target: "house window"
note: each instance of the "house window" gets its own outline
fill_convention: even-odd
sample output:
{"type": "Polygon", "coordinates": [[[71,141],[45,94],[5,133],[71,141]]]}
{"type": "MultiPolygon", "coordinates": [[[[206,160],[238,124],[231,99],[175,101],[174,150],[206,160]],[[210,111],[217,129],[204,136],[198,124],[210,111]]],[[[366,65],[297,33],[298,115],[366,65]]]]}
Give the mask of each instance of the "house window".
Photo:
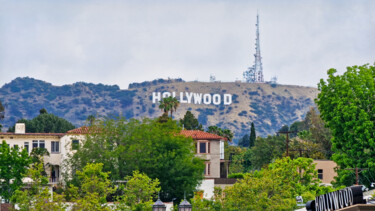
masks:
{"type": "Polygon", "coordinates": [[[35,148],[45,148],[45,141],[43,140],[33,140],[33,144],[32,147],[35,148]]]}
{"type": "Polygon", "coordinates": [[[323,178],[323,169],[318,169],[318,178],[322,180],[323,178]]]}
{"type": "Polygon", "coordinates": [[[210,153],[210,142],[206,142],[208,141],[204,142],[199,142],[198,147],[199,145],[199,149],[198,152],[202,154],[205,154],[210,153]]]}
{"type": "Polygon", "coordinates": [[[72,140],[72,150],[78,150],[79,148],[79,140],[72,140]]]}
{"type": "Polygon", "coordinates": [[[16,144],[14,145],[13,146],[14,149],[19,149],[18,145],[16,144]]]}
{"type": "Polygon", "coordinates": [[[24,147],[29,154],[29,142],[24,142],[24,147]]]}
{"type": "Polygon", "coordinates": [[[51,153],[59,153],[59,142],[57,141],[52,141],[51,144],[51,153]]]}
{"type": "Polygon", "coordinates": [[[210,174],[210,162],[206,162],[205,165],[204,174],[205,176],[209,176],[210,174]]]}

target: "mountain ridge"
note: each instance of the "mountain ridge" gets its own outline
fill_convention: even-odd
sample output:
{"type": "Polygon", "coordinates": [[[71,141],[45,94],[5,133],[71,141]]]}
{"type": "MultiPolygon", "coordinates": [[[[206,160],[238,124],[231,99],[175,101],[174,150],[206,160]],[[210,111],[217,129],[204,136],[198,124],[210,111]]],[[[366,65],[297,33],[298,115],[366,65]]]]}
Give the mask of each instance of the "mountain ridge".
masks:
{"type": "Polygon", "coordinates": [[[23,118],[30,119],[36,116],[41,108],[46,108],[48,112],[66,119],[77,126],[83,125],[88,115],[112,115],[117,116],[122,115],[128,118],[140,118],[147,117],[154,118],[161,115],[157,103],[152,103],[152,92],[173,92],[180,93],[191,92],[223,95],[224,94],[232,94],[232,105],[196,104],[181,103],[174,115],[174,119],[181,119],[188,109],[194,114],[205,127],[215,125],[233,130],[237,138],[250,131],[250,123],[254,122],[258,135],[263,136],[274,133],[284,124],[290,125],[293,121],[302,120],[310,106],[315,106],[314,101],[318,92],[317,88],[291,85],[276,85],[264,83],[218,82],[187,82],[181,79],[160,79],[130,84],[128,89],[122,89],[117,85],[109,85],[78,82],[68,85],[57,86],[41,80],[27,77],[19,77],[0,87],[0,99],[5,106],[5,118],[2,124],[6,128],[12,125],[19,119],[23,118]]]}

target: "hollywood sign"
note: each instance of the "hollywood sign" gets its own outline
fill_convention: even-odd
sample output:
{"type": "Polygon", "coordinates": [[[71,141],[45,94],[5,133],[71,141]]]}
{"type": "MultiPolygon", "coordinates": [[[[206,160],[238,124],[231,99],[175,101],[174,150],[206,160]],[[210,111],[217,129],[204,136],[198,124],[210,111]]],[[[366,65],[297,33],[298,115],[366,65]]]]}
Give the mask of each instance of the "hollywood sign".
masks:
{"type": "Polygon", "coordinates": [[[332,192],[322,195],[316,197],[315,200],[307,202],[306,207],[307,211],[328,211],[341,209],[355,204],[361,204],[365,203],[363,196],[362,186],[352,186],[336,191],[332,192]]]}
{"type": "MultiPolygon", "coordinates": [[[[189,92],[180,92],[179,95],[179,99],[178,99],[180,103],[197,104],[203,104],[208,105],[210,104],[219,105],[223,103],[223,105],[231,105],[232,103],[232,95],[230,94],[222,94],[224,95],[216,94],[208,94],[189,92]]],[[[156,103],[160,101],[161,101],[162,98],[166,98],[172,96],[172,97],[176,97],[176,92],[153,92],[152,95],[152,103],[156,103]]]]}

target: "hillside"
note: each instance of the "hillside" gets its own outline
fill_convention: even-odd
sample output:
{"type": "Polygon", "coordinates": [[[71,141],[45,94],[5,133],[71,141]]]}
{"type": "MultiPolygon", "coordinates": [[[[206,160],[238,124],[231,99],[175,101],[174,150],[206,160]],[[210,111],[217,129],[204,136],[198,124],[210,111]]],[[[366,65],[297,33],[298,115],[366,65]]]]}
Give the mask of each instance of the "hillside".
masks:
{"type": "Polygon", "coordinates": [[[30,78],[17,78],[0,88],[0,99],[6,107],[5,119],[2,123],[6,128],[12,125],[20,118],[30,119],[36,116],[41,108],[46,108],[48,112],[67,119],[77,126],[83,125],[88,115],[92,114],[101,115],[123,115],[129,118],[156,117],[162,114],[157,103],[152,103],[153,93],[176,92],[176,96],[180,97],[180,92],[195,93],[218,94],[222,96],[226,94],[232,94],[232,104],[224,105],[222,101],[220,105],[206,104],[182,103],[174,115],[175,120],[182,118],[186,111],[190,109],[204,126],[215,125],[233,130],[237,137],[249,132],[250,124],[253,120],[256,127],[257,135],[265,136],[273,133],[283,125],[302,119],[310,107],[314,105],[314,99],[319,91],[315,88],[287,85],[278,85],[273,87],[269,84],[254,84],[235,82],[185,82],[181,79],[173,80],[165,80],[161,79],[149,82],[129,84],[129,90],[122,90],[117,86],[79,82],[70,85],[56,86],[43,81],[30,78]]]}

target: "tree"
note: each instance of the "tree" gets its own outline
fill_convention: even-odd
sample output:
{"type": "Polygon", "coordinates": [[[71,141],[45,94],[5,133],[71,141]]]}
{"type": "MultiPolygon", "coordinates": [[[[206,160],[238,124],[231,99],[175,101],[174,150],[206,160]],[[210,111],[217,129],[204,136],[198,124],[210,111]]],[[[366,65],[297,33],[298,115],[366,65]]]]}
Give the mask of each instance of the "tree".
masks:
{"type": "Polygon", "coordinates": [[[373,133],[375,126],[375,67],[367,65],[359,66],[347,67],[347,71],[342,75],[335,75],[337,71],[334,68],[327,71],[328,77],[327,81],[321,79],[318,85],[319,94],[316,100],[321,116],[332,133],[332,149],[334,153],[331,158],[337,163],[340,168],[338,172],[338,182],[342,184],[349,185],[353,184],[354,180],[345,180],[344,178],[348,171],[343,170],[346,168],[369,168],[368,172],[374,172],[375,162],[375,133],[373,133]]]}
{"type": "Polygon", "coordinates": [[[92,126],[94,123],[96,119],[97,118],[93,115],[89,115],[86,120],[87,121],[89,126],[92,126]]]}
{"type": "Polygon", "coordinates": [[[45,108],[41,108],[43,109],[40,109],[39,113],[42,114],[47,114],[48,113],[46,109],[45,108]]]}
{"type": "Polygon", "coordinates": [[[252,155],[252,151],[246,147],[247,148],[238,147],[234,147],[238,149],[237,153],[232,155],[231,157],[229,171],[230,174],[241,173],[249,172],[252,170],[251,159],[252,155]]]}
{"type": "Polygon", "coordinates": [[[134,210],[144,210],[151,209],[153,202],[153,197],[159,192],[161,188],[159,186],[160,183],[158,179],[151,179],[145,174],[138,171],[134,171],[132,176],[128,176],[124,179],[127,181],[125,187],[121,189],[123,190],[123,195],[119,197],[120,199],[121,208],[128,207],[134,210]]]}
{"type": "Polygon", "coordinates": [[[289,126],[287,125],[283,125],[279,130],[278,132],[288,132],[289,130],[289,126]]]}
{"type": "Polygon", "coordinates": [[[245,147],[249,147],[250,145],[250,136],[247,134],[245,134],[238,142],[238,146],[245,147]]]}
{"type": "Polygon", "coordinates": [[[321,146],[321,149],[324,154],[326,159],[330,159],[333,153],[331,147],[332,149],[331,137],[332,139],[331,131],[325,125],[325,123],[321,118],[319,114],[315,109],[316,108],[310,108],[310,109],[306,116],[306,119],[309,129],[308,129],[311,134],[311,140],[315,143],[321,146]]]}
{"type": "Polygon", "coordinates": [[[256,138],[256,133],[254,124],[252,121],[251,126],[250,135],[249,144],[249,148],[252,148],[254,146],[256,138]]]}
{"type": "Polygon", "coordinates": [[[228,139],[227,140],[231,141],[234,135],[233,134],[231,131],[232,130],[227,129],[223,129],[216,126],[209,126],[207,130],[208,134],[209,133],[215,134],[223,137],[228,139]]]}
{"type": "Polygon", "coordinates": [[[269,136],[265,138],[259,137],[256,139],[255,144],[253,148],[251,148],[252,153],[251,160],[254,169],[259,169],[270,163],[272,161],[276,159],[281,158],[286,149],[285,138],[284,136],[269,136]]]}
{"type": "Polygon", "coordinates": [[[203,130],[202,124],[199,124],[199,122],[197,118],[190,112],[192,111],[187,111],[184,116],[183,119],[180,120],[180,123],[183,125],[184,129],[189,130],[203,130]]]}
{"type": "MultiPolygon", "coordinates": [[[[74,129],[75,127],[73,124],[64,119],[52,114],[48,114],[46,110],[41,109],[39,115],[31,120],[21,119],[16,122],[19,123],[25,123],[26,127],[26,132],[29,133],[65,133],[70,130],[74,129]]],[[[11,127],[10,127],[8,131],[9,132],[14,132],[15,130],[15,125],[11,127]]]]}
{"type": "Polygon", "coordinates": [[[23,186],[22,182],[23,174],[25,174],[31,162],[31,160],[28,155],[27,151],[25,149],[21,151],[18,147],[10,148],[4,140],[0,146],[0,196],[7,201],[9,200],[16,190],[23,186]]]}
{"type": "Polygon", "coordinates": [[[44,161],[44,156],[50,156],[50,154],[46,148],[42,148],[36,147],[37,148],[33,148],[30,154],[30,158],[34,166],[37,165],[42,164],[43,168],[43,171],[40,173],[44,176],[47,176],[47,174],[45,170],[44,161]]]}
{"type": "Polygon", "coordinates": [[[56,193],[53,196],[53,200],[51,200],[51,195],[50,190],[47,185],[48,183],[48,178],[42,175],[43,167],[42,163],[38,163],[28,170],[26,176],[31,179],[30,187],[24,190],[16,190],[14,194],[11,199],[12,203],[17,204],[20,208],[21,211],[38,210],[64,211],[68,206],[62,202],[64,202],[64,196],[56,193]]]}
{"type": "Polygon", "coordinates": [[[171,118],[173,118],[173,116],[172,115],[174,110],[175,112],[180,103],[179,102],[177,99],[177,98],[170,96],[171,97],[164,98],[158,103],[160,103],[159,108],[162,109],[163,112],[166,113],[170,112],[171,114],[171,118]]]}
{"type": "Polygon", "coordinates": [[[193,140],[184,136],[179,135],[181,130],[176,121],[170,119],[164,123],[160,123],[156,120],[147,119],[139,120],[134,119],[126,120],[122,118],[116,119],[105,119],[98,121],[93,127],[95,128],[86,137],[86,139],[74,155],[69,160],[69,166],[73,167],[80,171],[86,163],[98,162],[103,163],[103,170],[111,172],[110,179],[113,181],[120,180],[138,170],[146,174],[153,179],[158,178],[162,189],[161,196],[163,200],[171,200],[174,198],[182,199],[185,190],[188,194],[193,192],[203,177],[204,164],[202,159],[195,157],[193,140]]]}
{"type": "Polygon", "coordinates": [[[223,210],[293,210],[296,206],[295,197],[301,195],[306,201],[314,199],[316,195],[320,195],[333,190],[330,188],[319,186],[319,180],[312,159],[300,158],[292,160],[288,157],[276,160],[266,168],[252,173],[245,174],[244,179],[240,180],[231,187],[224,189],[225,197],[223,200],[223,210]]]}
{"type": "Polygon", "coordinates": [[[107,196],[115,191],[110,182],[109,177],[110,172],[103,172],[103,163],[88,163],[83,169],[82,171],[77,171],[76,174],[79,182],[79,186],[77,187],[71,184],[70,184],[68,192],[69,196],[74,203],[73,210],[109,210],[109,208],[105,205],[107,196]]]}

